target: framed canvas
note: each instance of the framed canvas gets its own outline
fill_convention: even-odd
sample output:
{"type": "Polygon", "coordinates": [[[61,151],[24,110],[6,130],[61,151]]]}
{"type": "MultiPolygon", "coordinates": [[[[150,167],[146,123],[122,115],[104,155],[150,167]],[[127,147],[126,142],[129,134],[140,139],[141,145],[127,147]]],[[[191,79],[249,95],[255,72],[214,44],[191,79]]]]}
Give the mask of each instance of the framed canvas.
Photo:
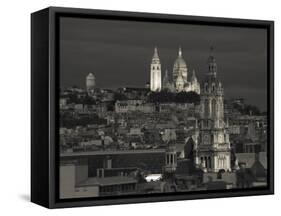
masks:
{"type": "Polygon", "coordinates": [[[31,60],[32,95],[31,192],[32,202],[51,208],[163,201],[274,194],[273,114],[274,21],[234,19],[96,10],[50,7],[31,14],[31,60]]]}

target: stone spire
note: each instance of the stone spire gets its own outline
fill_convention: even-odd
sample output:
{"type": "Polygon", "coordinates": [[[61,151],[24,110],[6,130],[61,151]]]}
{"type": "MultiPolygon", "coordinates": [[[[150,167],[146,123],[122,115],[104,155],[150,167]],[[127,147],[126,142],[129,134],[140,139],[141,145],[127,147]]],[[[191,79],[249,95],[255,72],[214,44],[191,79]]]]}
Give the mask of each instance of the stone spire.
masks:
{"type": "Polygon", "coordinates": [[[150,87],[151,91],[161,91],[161,87],[162,83],[161,78],[161,66],[160,59],[158,53],[157,47],[154,48],[154,53],[152,58],[150,70],[150,87]]]}
{"type": "Polygon", "coordinates": [[[169,80],[168,71],[166,68],[165,73],[165,74],[163,78],[163,89],[168,89],[169,87],[169,80]]]}
{"type": "Polygon", "coordinates": [[[210,54],[208,60],[208,73],[206,74],[213,76],[211,77],[216,77],[217,73],[217,67],[216,60],[213,53],[214,49],[214,48],[212,45],[210,48],[210,54]]]}
{"type": "Polygon", "coordinates": [[[191,80],[192,82],[197,81],[197,77],[196,76],[194,68],[192,71],[191,80]]]}
{"type": "Polygon", "coordinates": [[[182,52],[181,47],[179,47],[178,56],[181,57],[182,57],[182,52]]]}
{"type": "Polygon", "coordinates": [[[158,50],[156,46],[154,49],[153,59],[159,59],[158,50]]]}
{"type": "Polygon", "coordinates": [[[165,77],[168,78],[168,70],[166,68],[165,73],[165,77]]]}

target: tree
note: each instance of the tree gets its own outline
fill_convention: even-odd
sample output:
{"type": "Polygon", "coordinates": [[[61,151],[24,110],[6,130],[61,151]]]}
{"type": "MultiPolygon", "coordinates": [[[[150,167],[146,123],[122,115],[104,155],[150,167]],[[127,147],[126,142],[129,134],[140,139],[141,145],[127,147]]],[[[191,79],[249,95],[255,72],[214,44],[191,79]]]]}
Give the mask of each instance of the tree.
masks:
{"type": "Polygon", "coordinates": [[[172,102],[174,97],[174,94],[170,92],[166,91],[163,91],[159,92],[151,92],[149,95],[148,100],[151,102],[155,103],[159,103],[172,102]]]}
{"type": "Polygon", "coordinates": [[[184,92],[174,93],[164,90],[160,92],[151,92],[149,95],[148,99],[150,102],[157,103],[169,103],[173,102],[178,103],[194,103],[198,104],[200,101],[200,96],[195,92],[184,92]]]}
{"type": "Polygon", "coordinates": [[[190,91],[192,92],[180,92],[175,95],[175,102],[180,103],[194,103],[198,104],[200,101],[200,97],[196,92],[190,91]]]}

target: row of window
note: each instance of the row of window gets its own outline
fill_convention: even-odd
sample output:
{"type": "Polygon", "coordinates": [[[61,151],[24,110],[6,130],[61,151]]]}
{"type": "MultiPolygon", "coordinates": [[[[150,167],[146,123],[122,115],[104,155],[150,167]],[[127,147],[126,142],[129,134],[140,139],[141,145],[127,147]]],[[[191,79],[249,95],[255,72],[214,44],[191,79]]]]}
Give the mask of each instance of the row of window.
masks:
{"type": "Polygon", "coordinates": [[[212,168],[211,156],[210,158],[210,156],[208,157],[202,157],[200,158],[201,162],[201,163],[204,167],[210,169],[208,168],[212,168]]]}
{"type": "Polygon", "coordinates": [[[209,65],[209,71],[215,71],[216,70],[216,66],[214,65],[209,65]]]}
{"type": "Polygon", "coordinates": [[[104,193],[117,192],[122,192],[131,191],[135,190],[135,184],[133,183],[131,184],[127,184],[117,185],[101,186],[100,189],[100,193],[104,193]]]}
{"type": "MultiPolygon", "coordinates": [[[[212,83],[212,85],[211,92],[215,92],[216,91],[216,87],[215,83],[212,83]]],[[[204,85],[205,89],[205,92],[209,92],[209,87],[208,83],[205,83],[205,87],[204,85]]],[[[218,90],[222,90],[221,85],[219,82],[218,90]]]]}
{"type": "MultiPolygon", "coordinates": [[[[208,169],[211,168],[212,168],[212,161],[210,156],[208,157],[204,156],[206,157],[201,157],[200,159],[201,163],[204,167],[208,169]]],[[[218,157],[217,164],[219,168],[223,168],[227,166],[227,161],[225,156],[220,156],[222,157],[218,157]]]]}
{"type": "MultiPolygon", "coordinates": [[[[211,111],[209,105],[209,100],[207,99],[205,99],[204,104],[204,112],[206,117],[209,117],[210,114],[212,114],[212,116],[215,116],[217,111],[219,111],[219,105],[221,104],[217,103],[216,99],[212,99],[211,104],[211,111]]],[[[222,108],[221,110],[223,110],[222,108]]]]}
{"type": "Polygon", "coordinates": [[[158,65],[157,67],[153,66],[152,68],[154,71],[156,67],[157,70],[160,70],[160,67],[158,65]]]}
{"type": "Polygon", "coordinates": [[[177,163],[176,162],[176,155],[174,154],[167,154],[166,157],[166,164],[169,165],[177,163]]]}

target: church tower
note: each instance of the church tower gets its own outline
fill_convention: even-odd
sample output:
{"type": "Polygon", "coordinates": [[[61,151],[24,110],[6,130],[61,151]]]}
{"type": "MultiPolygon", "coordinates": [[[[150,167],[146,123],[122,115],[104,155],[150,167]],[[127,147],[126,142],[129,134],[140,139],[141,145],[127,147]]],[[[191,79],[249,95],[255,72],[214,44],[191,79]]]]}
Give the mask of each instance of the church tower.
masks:
{"type": "Polygon", "coordinates": [[[166,68],[165,74],[163,78],[163,83],[162,88],[165,89],[169,89],[170,85],[169,80],[168,71],[166,68]]]}
{"type": "Polygon", "coordinates": [[[96,85],[96,81],[95,76],[91,73],[90,72],[86,78],[86,89],[88,93],[88,94],[92,94],[94,91],[96,85]]]}
{"type": "Polygon", "coordinates": [[[157,48],[155,47],[150,69],[150,90],[153,91],[161,91],[161,65],[158,53],[157,48]]]}
{"type": "Polygon", "coordinates": [[[200,94],[200,85],[197,79],[195,72],[195,70],[193,70],[192,73],[190,83],[191,81],[191,91],[193,91],[197,93],[198,94],[200,94]]]}
{"type": "Polygon", "coordinates": [[[230,144],[228,130],[227,126],[224,120],[224,91],[221,83],[217,77],[217,67],[216,60],[213,54],[213,48],[211,48],[211,53],[208,59],[208,70],[205,76],[205,81],[202,83],[200,100],[201,112],[199,122],[199,131],[198,144],[194,150],[196,156],[195,160],[197,164],[202,166],[208,172],[217,172],[222,169],[231,171],[230,144]]]}

